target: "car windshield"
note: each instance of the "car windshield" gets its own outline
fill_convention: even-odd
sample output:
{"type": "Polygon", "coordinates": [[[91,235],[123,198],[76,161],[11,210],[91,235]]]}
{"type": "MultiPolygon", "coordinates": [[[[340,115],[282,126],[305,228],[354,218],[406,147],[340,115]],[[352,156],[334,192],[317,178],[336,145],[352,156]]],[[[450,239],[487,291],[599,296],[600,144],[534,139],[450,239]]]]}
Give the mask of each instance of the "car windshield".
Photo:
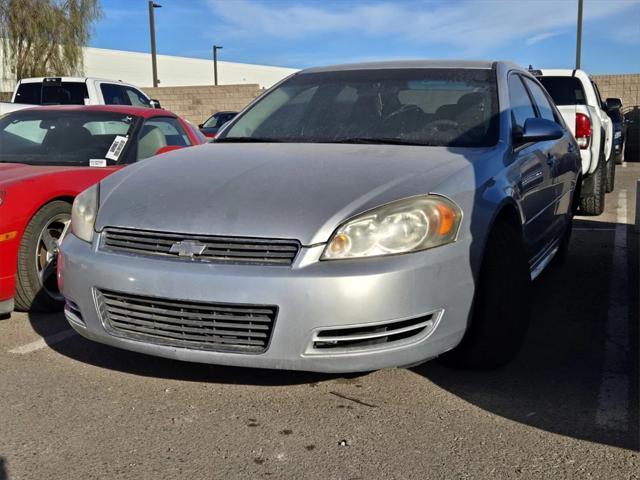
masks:
{"type": "Polygon", "coordinates": [[[82,166],[115,164],[120,159],[130,133],[137,122],[139,117],[121,113],[98,111],[25,110],[21,110],[0,118],[0,162],[24,163],[38,165],[65,165],[82,166]]]}
{"type": "Polygon", "coordinates": [[[378,143],[441,146],[477,147],[495,145],[498,135],[498,107],[495,72],[487,69],[434,69],[407,68],[304,73],[294,76],[267,94],[232,124],[218,142],[259,142],[366,143],[378,143]]]}

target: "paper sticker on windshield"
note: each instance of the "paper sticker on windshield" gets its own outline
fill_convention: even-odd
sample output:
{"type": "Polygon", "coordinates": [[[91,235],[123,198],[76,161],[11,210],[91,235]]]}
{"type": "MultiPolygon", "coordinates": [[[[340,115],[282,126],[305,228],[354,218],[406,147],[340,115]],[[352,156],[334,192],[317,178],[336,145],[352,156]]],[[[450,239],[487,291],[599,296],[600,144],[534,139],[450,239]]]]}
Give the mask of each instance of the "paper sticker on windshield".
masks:
{"type": "Polygon", "coordinates": [[[125,146],[127,142],[128,137],[118,135],[114,139],[105,157],[112,160],[117,161],[125,146]]]}
{"type": "Polygon", "coordinates": [[[106,167],[107,165],[107,160],[105,159],[90,159],[89,162],[90,167],[106,167]]]}

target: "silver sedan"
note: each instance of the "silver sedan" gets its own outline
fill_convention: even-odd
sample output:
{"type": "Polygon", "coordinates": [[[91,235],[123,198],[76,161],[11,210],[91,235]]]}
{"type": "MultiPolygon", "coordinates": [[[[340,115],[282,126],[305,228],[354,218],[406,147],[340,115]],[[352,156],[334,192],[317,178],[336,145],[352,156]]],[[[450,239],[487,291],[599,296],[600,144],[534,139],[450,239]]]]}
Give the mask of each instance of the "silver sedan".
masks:
{"type": "Polygon", "coordinates": [[[451,365],[467,367],[497,367],[515,356],[528,326],[528,291],[531,281],[553,260],[560,264],[567,252],[581,176],[578,146],[545,90],[530,73],[510,63],[416,61],[349,65],[305,70],[286,79],[256,100],[223,129],[216,143],[178,151],[141,162],[111,176],[78,196],[73,206],[71,232],[60,246],[59,283],[66,300],[65,314],[72,327],[89,339],[129,350],[181,360],[239,366],[336,372],[359,371],[416,364],[440,356],[451,365]]]}

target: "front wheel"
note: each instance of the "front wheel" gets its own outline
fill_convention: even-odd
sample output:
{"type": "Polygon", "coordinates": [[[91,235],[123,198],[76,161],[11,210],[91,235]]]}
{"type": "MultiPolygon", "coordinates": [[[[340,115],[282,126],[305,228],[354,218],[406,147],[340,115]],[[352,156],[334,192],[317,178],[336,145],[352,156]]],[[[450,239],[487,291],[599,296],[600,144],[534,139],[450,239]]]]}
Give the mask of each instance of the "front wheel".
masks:
{"type": "Polygon", "coordinates": [[[440,358],[447,366],[480,369],[495,368],[505,365],[516,356],[524,340],[529,323],[529,302],[531,281],[529,268],[521,237],[515,228],[501,221],[493,228],[488,240],[477,284],[472,315],[466,332],[460,344],[440,358]]]}
{"type": "Polygon", "coordinates": [[[66,232],[70,222],[71,212],[71,205],[63,201],[54,201],[41,208],[33,217],[25,230],[20,246],[18,256],[18,265],[15,304],[17,310],[43,312],[58,311],[62,309],[65,300],[57,288],[57,260],[59,243],[66,232]]]}

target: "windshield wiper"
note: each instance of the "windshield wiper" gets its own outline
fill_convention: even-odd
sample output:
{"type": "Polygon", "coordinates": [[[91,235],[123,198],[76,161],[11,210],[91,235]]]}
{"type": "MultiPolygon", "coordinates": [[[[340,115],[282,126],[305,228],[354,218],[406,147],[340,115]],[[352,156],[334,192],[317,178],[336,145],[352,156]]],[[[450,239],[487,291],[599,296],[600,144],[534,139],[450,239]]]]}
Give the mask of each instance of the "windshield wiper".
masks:
{"type": "Polygon", "coordinates": [[[377,144],[400,145],[427,146],[423,143],[395,138],[375,137],[350,137],[348,138],[340,138],[328,141],[324,141],[320,143],[354,144],[377,144]]]}
{"type": "Polygon", "coordinates": [[[214,143],[278,143],[284,141],[277,139],[271,138],[249,137],[222,137],[224,138],[215,139],[214,143]]]}

